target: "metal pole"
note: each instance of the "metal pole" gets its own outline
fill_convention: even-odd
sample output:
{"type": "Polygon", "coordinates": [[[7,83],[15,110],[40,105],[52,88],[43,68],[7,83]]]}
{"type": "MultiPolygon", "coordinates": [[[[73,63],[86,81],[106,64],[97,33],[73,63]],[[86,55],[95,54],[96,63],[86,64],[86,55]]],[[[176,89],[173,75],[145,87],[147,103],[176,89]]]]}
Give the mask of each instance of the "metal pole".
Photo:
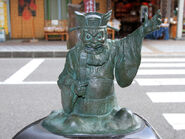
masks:
{"type": "Polygon", "coordinates": [[[44,19],[47,20],[48,20],[48,13],[47,4],[47,0],[44,0],[44,19]]]}
{"type": "Polygon", "coordinates": [[[61,0],[58,0],[58,20],[61,20],[62,19],[62,15],[61,4],[61,0]]]}
{"type": "Polygon", "coordinates": [[[47,18],[48,16],[47,20],[51,20],[50,7],[50,2],[51,1],[47,0],[47,18]]]}
{"type": "Polygon", "coordinates": [[[177,35],[176,39],[181,39],[182,37],[183,22],[183,14],[184,4],[184,0],[179,0],[178,5],[178,16],[177,29],[177,35]]]}
{"type": "Polygon", "coordinates": [[[111,10],[111,0],[107,0],[107,11],[111,10]]]}
{"type": "Polygon", "coordinates": [[[172,1],[170,0],[166,1],[168,2],[167,5],[167,13],[168,23],[170,23],[171,13],[171,5],[172,1]]]}

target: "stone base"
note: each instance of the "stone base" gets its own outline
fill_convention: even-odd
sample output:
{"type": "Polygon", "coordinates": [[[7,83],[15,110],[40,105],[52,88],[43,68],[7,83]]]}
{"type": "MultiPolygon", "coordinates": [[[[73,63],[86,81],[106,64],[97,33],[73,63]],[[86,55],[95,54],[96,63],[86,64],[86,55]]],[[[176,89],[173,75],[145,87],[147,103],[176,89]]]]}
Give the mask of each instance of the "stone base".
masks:
{"type": "Polygon", "coordinates": [[[44,119],[44,118],[37,121],[29,125],[22,130],[13,137],[13,139],[66,139],[70,138],[77,139],[132,139],[160,139],[160,138],[155,131],[147,121],[141,117],[135,114],[137,116],[142,120],[145,124],[142,128],[134,132],[128,134],[110,135],[103,135],[85,134],[87,135],[82,134],[67,136],[57,135],[52,133],[48,131],[44,128],[43,128],[41,124],[44,119]]]}

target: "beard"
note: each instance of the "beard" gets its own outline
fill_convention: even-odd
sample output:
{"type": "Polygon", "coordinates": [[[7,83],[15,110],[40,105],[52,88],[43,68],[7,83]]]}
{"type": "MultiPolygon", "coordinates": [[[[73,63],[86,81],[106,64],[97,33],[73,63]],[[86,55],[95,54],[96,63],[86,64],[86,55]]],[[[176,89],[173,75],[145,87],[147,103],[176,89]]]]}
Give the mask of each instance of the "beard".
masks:
{"type": "Polygon", "coordinates": [[[84,50],[85,48],[85,51],[89,54],[99,54],[103,52],[105,48],[104,44],[100,44],[96,45],[85,45],[84,50]]]}
{"type": "Polygon", "coordinates": [[[85,51],[87,52],[87,64],[91,66],[101,66],[105,64],[108,60],[109,59],[109,55],[110,51],[109,53],[108,48],[106,45],[102,45],[104,46],[101,46],[97,48],[94,48],[90,47],[92,48],[85,47],[85,51]]]}

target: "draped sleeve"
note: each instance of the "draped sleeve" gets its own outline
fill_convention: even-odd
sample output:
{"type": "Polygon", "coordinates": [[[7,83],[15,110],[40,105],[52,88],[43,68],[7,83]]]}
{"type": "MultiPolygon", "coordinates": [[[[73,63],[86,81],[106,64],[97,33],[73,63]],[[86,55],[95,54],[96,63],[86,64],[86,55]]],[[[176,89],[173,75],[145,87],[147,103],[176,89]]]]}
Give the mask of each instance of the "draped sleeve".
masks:
{"type": "Polygon", "coordinates": [[[66,60],[64,69],[60,75],[59,74],[58,82],[57,82],[60,89],[62,89],[62,87],[63,85],[68,86],[70,86],[74,81],[74,73],[75,75],[74,71],[74,67],[71,56],[71,53],[68,53],[66,57],[66,60]]]}
{"type": "Polygon", "coordinates": [[[74,87],[76,82],[75,80],[76,76],[74,68],[75,64],[74,66],[74,60],[73,62],[74,57],[72,56],[74,56],[72,51],[71,51],[67,54],[65,66],[63,71],[59,76],[57,83],[60,89],[61,89],[62,103],[62,107],[63,105],[64,112],[69,113],[73,110],[74,100],[74,99],[76,96],[74,92],[74,87]]]}
{"type": "Polygon", "coordinates": [[[114,44],[116,48],[115,65],[115,75],[117,82],[121,87],[125,87],[129,86],[132,82],[137,73],[141,60],[141,51],[143,36],[143,28],[141,27],[130,34],[126,37],[114,41],[114,44]]]}

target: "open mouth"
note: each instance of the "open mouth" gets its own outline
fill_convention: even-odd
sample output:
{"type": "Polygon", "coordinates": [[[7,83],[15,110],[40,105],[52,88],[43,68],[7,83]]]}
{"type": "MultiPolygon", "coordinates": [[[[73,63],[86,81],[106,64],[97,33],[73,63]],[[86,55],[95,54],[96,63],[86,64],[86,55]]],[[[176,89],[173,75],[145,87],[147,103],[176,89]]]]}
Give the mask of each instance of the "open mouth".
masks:
{"type": "Polygon", "coordinates": [[[103,47],[103,45],[101,44],[93,45],[95,44],[89,44],[91,45],[86,45],[87,50],[88,49],[93,49],[91,50],[97,49],[101,47],[103,47]]]}
{"type": "Polygon", "coordinates": [[[85,51],[89,53],[96,54],[101,53],[103,51],[104,47],[102,44],[100,45],[101,44],[93,46],[91,45],[86,45],[85,47],[85,51]]]}

